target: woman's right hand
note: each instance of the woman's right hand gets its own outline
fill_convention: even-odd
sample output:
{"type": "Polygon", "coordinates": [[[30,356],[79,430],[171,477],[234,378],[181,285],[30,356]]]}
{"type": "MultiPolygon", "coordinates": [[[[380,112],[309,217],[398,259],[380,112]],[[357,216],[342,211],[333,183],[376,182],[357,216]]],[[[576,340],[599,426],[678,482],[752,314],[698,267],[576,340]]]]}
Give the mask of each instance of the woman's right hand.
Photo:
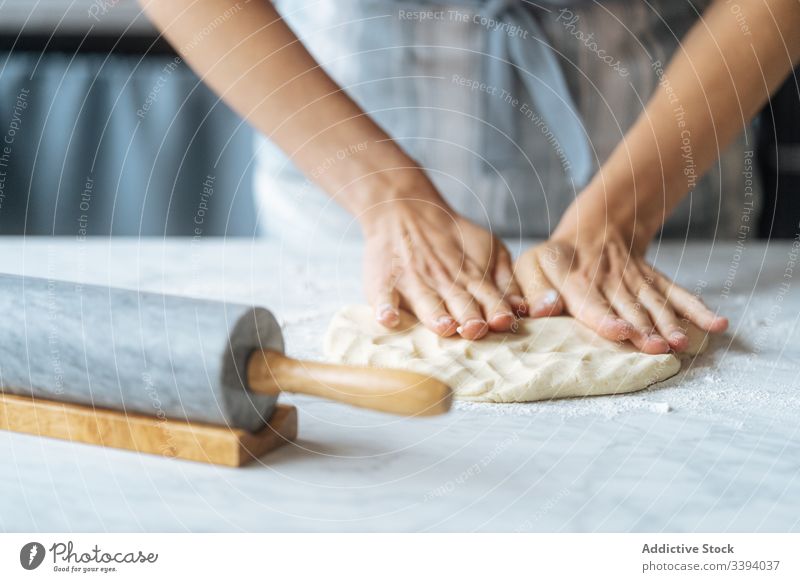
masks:
{"type": "Polygon", "coordinates": [[[471,340],[480,339],[490,331],[508,331],[514,328],[517,317],[525,313],[527,308],[520,289],[514,278],[509,252],[500,241],[489,232],[452,211],[439,197],[412,198],[399,196],[377,204],[360,214],[359,218],[365,237],[365,258],[364,273],[367,297],[374,308],[377,321],[388,328],[398,326],[401,308],[411,311],[427,328],[444,337],[456,334],[471,340]]]}

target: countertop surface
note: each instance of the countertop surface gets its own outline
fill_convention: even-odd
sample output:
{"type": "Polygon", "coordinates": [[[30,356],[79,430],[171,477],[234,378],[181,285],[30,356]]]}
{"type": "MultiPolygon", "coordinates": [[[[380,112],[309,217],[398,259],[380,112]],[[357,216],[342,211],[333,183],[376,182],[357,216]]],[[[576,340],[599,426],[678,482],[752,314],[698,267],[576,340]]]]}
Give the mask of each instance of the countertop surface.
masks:
{"type": "MultiPolygon", "coordinates": [[[[800,284],[792,279],[800,270],[800,243],[789,243],[670,243],[655,247],[650,254],[658,267],[692,290],[701,290],[706,301],[731,319],[730,332],[713,340],[707,353],[687,363],[676,377],[640,393],[519,405],[459,404],[450,415],[426,419],[400,419],[303,397],[281,397],[300,408],[299,440],[242,469],[223,468],[5,432],[0,435],[0,531],[778,531],[800,531],[800,332],[800,284]]],[[[57,278],[267,305],[282,322],[289,355],[320,360],[322,334],[332,314],[342,305],[361,302],[360,249],[350,246],[328,249],[326,256],[288,253],[269,241],[236,240],[3,238],[0,242],[0,272],[57,278]]]]}

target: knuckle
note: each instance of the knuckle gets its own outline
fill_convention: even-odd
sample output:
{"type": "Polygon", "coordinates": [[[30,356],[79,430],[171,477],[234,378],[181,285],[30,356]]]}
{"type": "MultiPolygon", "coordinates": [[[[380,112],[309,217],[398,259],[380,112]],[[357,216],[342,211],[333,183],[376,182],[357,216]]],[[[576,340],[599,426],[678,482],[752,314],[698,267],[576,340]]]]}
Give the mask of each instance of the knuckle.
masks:
{"type": "Polygon", "coordinates": [[[451,279],[451,275],[445,266],[444,263],[437,259],[427,262],[427,270],[432,279],[442,281],[451,279]]]}
{"type": "Polygon", "coordinates": [[[451,300],[460,304],[466,304],[471,303],[473,299],[472,295],[462,288],[456,288],[450,291],[450,296],[451,300]]]}
{"type": "Polygon", "coordinates": [[[687,311],[694,313],[703,313],[708,311],[708,310],[704,303],[696,297],[692,296],[687,302],[687,311]]]}
{"type": "Polygon", "coordinates": [[[632,289],[639,289],[648,285],[646,279],[638,268],[634,266],[629,266],[628,268],[624,269],[623,274],[624,279],[632,289]]]}
{"type": "Polygon", "coordinates": [[[401,277],[398,278],[397,282],[403,284],[409,288],[415,289],[422,286],[423,282],[421,274],[416,270],[406,271],[401,277]]]}
{"type": "Polygon", "coordinates": [[[520,290],[518,285],[512,281],[506,284],[502,284],[498,283],[497,287],[501,295],[505,298],[510,295],[520,295],[520,290]]]}
{"type": "Polygon", "coordinates": [[[575,285],[579,286],[585,289],[595,284],[595,278],[594,273],[582,268],[574,272],[570,277],[573,281],[575,285]]]}
{"type": "Polygon", "coordinates": [[[468,286],[467,290],[477,299],[483,301],[494,296],[494,295],[491,291],[492,287],[484,282],[481,282],[473,286],[468,286]]]}

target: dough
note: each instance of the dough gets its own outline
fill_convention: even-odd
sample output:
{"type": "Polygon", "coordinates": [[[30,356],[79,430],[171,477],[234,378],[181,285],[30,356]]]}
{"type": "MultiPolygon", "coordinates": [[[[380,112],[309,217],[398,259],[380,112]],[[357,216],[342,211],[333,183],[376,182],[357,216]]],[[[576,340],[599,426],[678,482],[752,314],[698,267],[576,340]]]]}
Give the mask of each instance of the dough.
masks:
{"type": "MultiPolygon", "coordinates": [[[[680,370],[680,362],[673,354],[649,355],[638,352],[632,346],[603,339],[570,317],[559,317],[521,320],[518,333],[493,333],[479,341],[473,342],[455,337],[442,338],[427,329],[408,313],[402,313],[399,327],[392,330],[385,329],[375,321],[372,309],[366,306],[350,306],[339,311],[332,320],[324,340],[324,354],[330,361],[347,364],[406,369],[436,377],[450,385],[458,398],[475,401],[496,402],[521,402],[573,397],[626,393],[636,391],[675,375],[680,370]]],[[[703,334],[691,333],[695,353],[703,348],[703,334]]]]}

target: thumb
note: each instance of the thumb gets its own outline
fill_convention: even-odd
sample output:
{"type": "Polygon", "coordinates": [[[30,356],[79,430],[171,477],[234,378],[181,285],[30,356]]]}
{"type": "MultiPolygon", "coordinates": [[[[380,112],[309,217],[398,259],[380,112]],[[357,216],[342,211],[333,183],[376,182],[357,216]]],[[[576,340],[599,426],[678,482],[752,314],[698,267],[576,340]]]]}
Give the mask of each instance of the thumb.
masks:
{"type": "Polygon", "coordinates": [[[525,252],[518,260],[516,264],[515,273],[529,307],[529,316],[534,317],[544,317],[561,315],[565,307],[562,298],[545,274],[541,267],[541,255],[544,247],[540,245],[525,252]]]}
{"type": "Polygon", "coordinates": [[[389,328],[396,327],[400,321],[399,303],[400,299],[396,287],[396,278],[390,269],[386,268],[381,268],[375,275],[371,277],[367,274],[367,297],[374,310],[376,320],[382,325],[389,328]]]}

